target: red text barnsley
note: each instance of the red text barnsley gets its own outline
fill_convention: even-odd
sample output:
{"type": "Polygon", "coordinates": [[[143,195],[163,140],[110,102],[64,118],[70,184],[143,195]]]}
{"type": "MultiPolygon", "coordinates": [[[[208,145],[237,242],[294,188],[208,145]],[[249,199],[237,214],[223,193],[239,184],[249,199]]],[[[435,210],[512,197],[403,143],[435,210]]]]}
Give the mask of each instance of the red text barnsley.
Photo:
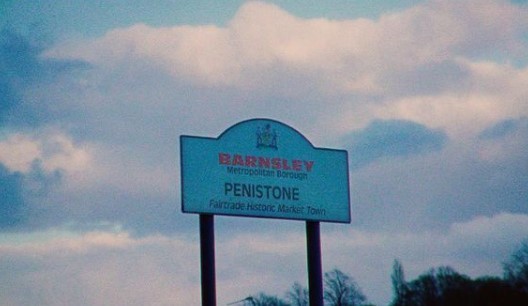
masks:
{"type": "Polygon", "coordinates": [[[291,170],[296,171],[311,172],[314,165],[314,161],[301,160],[297,159],[286,159],[278,157],[267,157],[248,155],[222,153],[218,153],[219,165],[227,165],[257,168],[263,168],[279,170],[291,170]]]}

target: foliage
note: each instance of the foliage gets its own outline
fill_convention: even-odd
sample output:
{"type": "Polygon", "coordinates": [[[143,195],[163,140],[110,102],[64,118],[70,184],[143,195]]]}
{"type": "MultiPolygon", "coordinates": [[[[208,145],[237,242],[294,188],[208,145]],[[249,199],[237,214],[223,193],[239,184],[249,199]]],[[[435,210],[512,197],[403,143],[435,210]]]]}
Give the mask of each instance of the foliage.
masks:
{"type": "MultiPolygon", "coordinates": [[[[391,306],[522,306],[528,305],[528,239],[517,249],[503,265],[504,271],[504,277],[481,277],[474,280],[467,276],[459,273],[449,266],[443,266],[431,269],[411,281],[406,281],[403,267],[400,261],[395,259],[391,276],[394,296],[391,306]]],[[[324,273],[324,298],[326,306],[375,306],[366,303],[366,298],[353,278],[337,269],[324,273]]],[[[263,293],[243,300],[244,306],[309,306],[308,290],[295,282],[283,300],[275,296],[270,296],[263,293]]]]}
{"type": "Polygon", "coordinates": [[[406,300],[408,289],[408,287],[406,283],[402,264],[397,260],[395,260],[393,266],[393,272],[391,278],[393,288],[394,296],[393,306],[401,306],[406,304],[406,300]]]}
{"type": "Polygon", "coordinates": [[[470,278],[464,275],[458,273],[449,267],[441,267],[437,269],[432,269],[407,285],[407,289],[405,293],[405,303],[401,305],[424,306],[433,306],[448,305],[452,306],[461,305],[470,305],[468,298],[472,290],[470,278]]]}
{"type": "MultiPolygon", "coordinates": [[[[499,306],[505,305],[512,306],[524,306],[528,305],[528,293],[521,290],[511,285],[508,281],[495,277],[485,277],[472,280],[468,277],[457,272],[449,267],[441,267],[436,269],[432,269],[410,282],[403,281],[403,286],[398,282],[393,282],[393,286],[398,285],[392,289],[396,294],[394,299],[391,305],[406,306],[499,306]]],[[[403,267],[395,265],[393,274],[393,280],[398,278],[394,277],[400,273],[400,268],[403,276],[403,267]]]]}
{"type": "Polygon", "coordinates": [[[504,272],[504,278],[513,286],[523,291],[528,293],[528,240],[523,242],[521,246],[513,253],[508,261],[503,264],[504,272]]]}
{"type": "Polygon", "coordinates": [[[486,305],[491,306],[493,305],[524,306],[528,305],[528,293],[521,291],[514,287],[506,281],[497,277],[483,277],[474,281],[475,288],[473,304],[471,305],[486,305]]]}

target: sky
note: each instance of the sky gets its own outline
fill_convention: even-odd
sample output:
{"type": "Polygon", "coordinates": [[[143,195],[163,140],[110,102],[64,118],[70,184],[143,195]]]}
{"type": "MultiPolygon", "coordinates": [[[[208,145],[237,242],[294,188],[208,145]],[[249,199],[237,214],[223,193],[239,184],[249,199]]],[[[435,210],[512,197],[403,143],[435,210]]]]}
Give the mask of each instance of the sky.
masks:
{"type": "MultiPolygon", "coordinates": [[[[348,224],[321,223],[323,271],[338,268],[354,278],[372,304],[387,305],[392,297],[390,276],[395,258],[402,262],[408,281],[434,267],[447,265],[471,277],[502,275],[502,264],[528,235],[528,2],[519,0],[293,1],[87,1],[9,1],[0,3],[0,305],[200,305],[198,215],[181,213],[179,135],[216,137],[235,123],[252,118],[270,118],[292,126],[318,147],[348,150],[352,223],[348,224]]],[[[262,292],[282,296],[296,282],[307,285],[305,223],[296,221],[216,216],[215,221],[218,306],[262,292]]]]}

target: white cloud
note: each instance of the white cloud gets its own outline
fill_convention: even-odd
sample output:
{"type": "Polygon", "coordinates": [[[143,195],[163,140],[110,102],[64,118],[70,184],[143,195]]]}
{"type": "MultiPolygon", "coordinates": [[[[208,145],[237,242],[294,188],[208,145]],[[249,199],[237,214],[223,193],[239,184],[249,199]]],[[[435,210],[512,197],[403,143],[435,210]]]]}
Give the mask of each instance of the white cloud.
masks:
{"type": "Polygon", "coordinates": [[[15,239],[9,240],[5,239],[7,242],[0,246],[2,253],[15,255],[20,254],[29,253],[40,256],[47,256],[59,253],[74,255],[82,255],[95,249],[103,248],[104,249],[125,249],[138,243],[125,232],[91,232],[80,234],[50,230],[36,235],[41,241],[35,240],[30,237],[25,237],[33,234],[18,234],[15,239]],[[17,242],[18,240],[27,241],[21,243],[17,242]]]}
{"type": "MultiPolygon", "coordinates": [[[[526,101],[528,95],[526,85],[528,69],[491,62],[496,59],[510,56],[520,58],[527,48],[519,38],[527,29],[528,10],[504,1],[485,1],[430,1],[400,12],[383,15],[377,20],[359,19],[352,20],[304,19],[293,16],[275,5],[253,1],[245,3],[225,27],[211,25],[156,28],[141,24],[110,31],[103,38],[57,46],[47,54],[52,57],[83,59],[107,69],[147,62],[155,67],[172,75],[176,80],[207,87],[231,88],[240,93],[241,97],[232,97],[237,103],[215,100],[215,104],[262,111],[251,96],[271,96],[294,101],[289,110],[280,102],[282,113],[305,108],[317,113],[317,119],[324,129],[339,134],[346,133],[352,127],[362,127],[374,118],[396,118],[413,120],[434,128],[443,128],[456,137],[472,136],[485,126],[512,115],[527,114],[526,101]],[[312,103],[306,100],[307,93],[318,102],[312,103]]],[[[210,106],[199,106],[207,113],[210,106]]],[[[271,102],[268,109],[277,109],[271,102]]],[[[270,113],[279,117],[280,111],[270,113]]]]}
{"type": "Polygon", "coordinates": [[[130,195],[147,194],[167,195],[173,192],[177,181],[178,176],[175,169],[167,167],[162,160],[152,163],[145,163],[139,155],[120,146],[102,145],[94,145],[91,168],[85,169],[82,175],[75,180],[71,180],[65,184],[75,192],[80,192],[79,188],[85,191],[91,189],[96,190],[102,188],[110,188],[130,195]]]}
{"type": "Polygon", "coordinates": [[[103,37],[57,45],[47,56],[88,60],[94,66],[81,76],[88,86],[75,89],[73,100],[68,93],[59,98],[73,112],[69,124],[82,131],[92,144],[90,167],[74,180],[68,180],[55,202],[70,203],[63,211],[94,214],[99,218],[140,215],[151,206],[154,198],[158,209],[168,216],[174,211],[178,188],[177,137],[180,133],[215,137],[234,122],[253,117],[270,117],[290,124],[303,133],[318,147],[346,147],[342,136],[367,125],[374,119],[405,119],[448,132],[449,139],[442,151],[434,155],[380,161],[360,173],[353,173],[354,203],[359,211],[372,204],[371,214],[387,214],[401,211],[426,224],[434,214],[436,221],[444,226],[455,218],[438,207],[445,200],[451,207],[466,203],[456,221],[478,213],[496,213],[499,206],[510,205],[503,210],[510,211],[518,204],[493,195],[484,200],[490,203],[481,210],[480,201],[486,197],[482,190],[487,182],[477,174],[491,171],[483,161],[494,159],[498,163],[518,157],[521,146],[510,145],[516,141],[479,143],[476,137],[482,130],[503,119],[528,115],[526,86],[528,69],[511,64],[527,46],[518,37],[526,28],[527,10],[503,1],[429,1],[405,10],[383,15],[377,19],[331,20],[323,18],[305,19],[294,16],[274,5],[261,2],[246,2],[226,25],[180,26],[157,28],[142,24],[109,31],[103,37]]]}
{"type": "Polygon", "coordinates": [[[448,240],[450,245],[455,249],[460,250],[456,253],[469,254],[468,258],[489,257],[492,252],[498,255],[505,255],[512,250],[512,241],[514,246],[528,237],[528,219],[527,215],[505,213],[501,213],[491,217],[477,217],[465,223],[456,223],[452,225],[448,233],[448,240]],[[479,256],[477,249],[485,253],[479,256]]]}
{"type": "Polygon", "coordinates": [[[499,121],[509,118],[516,118],[528,115],[527,101],[528,97],[528,91],[523,84],[528,82],[528,68],[515,68],[510,65],[503,65],[491,62],[473,62],[466,60],[458,60],[458,64],[464,67],[469,75],[464,81],[465,85],[461,88],[439,94],[417,95],[406,96],[384,101],[386,102],[370,108],[372,117],[388,119],[405,119],[421,123],[434,128],[444,128],[453,139],[466,141],[478,135],[481,131],[499,121]]]}
{"type": "Polygon", "coordinates": [[[0,162],[1,162],[12,171],[28,172],[29,171],[34,160],[40,157],[41,153],[40,145],[27,137],[20,134],[12,135],[8,138],[0,142],[0,162]]]}
{"type": "Polygon", "coordinates": [[[350,228],[340,231],[336,228],[329,233],[323,233],[322,240],[324,247],[323,256],[327,270],[335,266],[352,275],[364,290],[367,296],[379,304],[387,304],[391,297],[391,290],[389,281],[394,259],[400,260],[403,264],[408,281],[434,267],[449,265],[460,273],[475,277],[492,275],[497,276],[502,276],[502,264],[519,244],[528,237],[528,215],[518,214],[500,213],[491,217],[477,217],[464,223],[455,223],[446,231],[435,231],[413,232],[402,231],[396,232],[367,232],[350,228]]]}
{"type": "Polygon", "coordinates": [[[82,58],[91,62],[109,64],[131,57],[148,58],[163,64],[162,68],[168,69],[176,75],[182,74],[213,83],[228,84],[235,81],[244,83],[247,73],[270,73],[269,67],[277,65],[285,65],[299,72],[309,70],[313,72],[344,73],[346,78],[365,75],[372,71],[378,75],[387,70],[398,70],[410,66],[415,67],[428,62],[448,59],[455,55],[466,55],[477,44],[485,46],[484,53],[497,47],[499,43],[508,50],[521,47],[516,35],[527,29],[523,19],[528,13],[518,7],[499,1],[432,1],[401,12],[384,15],[377,21],[364,19],[337,21],[322,18],[305,20],[291,15],[275,5],[251,1],[244,4],[226,27],[208,26],[182,26],[162,28],[154,28],[141,24],[108,32],[104,37],[74,46],[61,46],[49,52],[49,56],[82,58]]]}
{"type": "Polygon", "coordinates": [[[12,305],[26,305],[30,304],[51,305],[193,305],[199,304],[199,287],[196,283],[198,278],[198,265],[194,259],[198,256],[197,245],[182,239],[171,239],[159,236],[153,236],[142,238],[133,238],[124,232],[91,232],[83,234],[68,235],[42,242],[27,243],[19,245],[0,245],[0,264],[5,272],[0,277],[5,285],[0,299],[0,303],[12,305]],[[28,265],[33,268],[27,270],[28,265]]]}
{"type": "Polygon", "coordinates": [[[0,162],[2,163],[12,171],[18,171],[26,173],[30,170],[33,163],[40,162],[43,169],[49,172],[57,170],[62,170],[68,173],[76,173],[81,172],[89,166],[91,157],[91,153],[89,147],[75,144],[71,138],[60,132],[55,131],[50,133],[42,133],[38,135],[31,135],[19,133],[15,133],[0,141],[0,162]]]}
{"type": "MultiPolygon", "coordinates": [[[[136,305],[154,304],[191,305],[199,304],[199,242],[180,236],[166,237],[157,235],[142,237],[132,237],[126,232],[116,230],[107,232],[98,231],[82,233],[51,231],[47,239],[27,239],[21,243],[5,241],[0,245],[0,264],[7,273],[0,274],[0,279],[10,277],[0,302],[10,301],[15,305],[33,302],[55,305],[63,303],[82,305],[136,305]]],[[[327,271],[336,267],[353,276],[370,300],[380,305],[388,303],[391,297],[390,278],[394,258],[402,261],[408,281],[413,279],[430,268],[448,264],[457,271],[473,277],[489,275],[502,275],[502,263],[528,234],[528,215],[502,213],[491,217],[477,217],[467,222],[453,224],[448,231],[406,232],[366,232],[343,225],[322,226],[323,271],[327,271]]],[[[262,291],[282,296],[294,282],[307,283],[305,235],[301,232],[287,231],[280,235],[258,232],[222,235],[216,241],[217,292],[219,304],[224,304],[262,291]]],[[[18,233],[17,240],[25,240],[18,233]]]]}

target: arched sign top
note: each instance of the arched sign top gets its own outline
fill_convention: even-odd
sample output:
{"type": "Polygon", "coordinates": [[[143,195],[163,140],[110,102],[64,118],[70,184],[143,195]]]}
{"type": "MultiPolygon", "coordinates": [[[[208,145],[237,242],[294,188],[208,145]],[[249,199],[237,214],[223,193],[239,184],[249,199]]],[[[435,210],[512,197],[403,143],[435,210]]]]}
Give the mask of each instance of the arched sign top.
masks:
{"type": "Polygon", "coordinates": [[[181,135],[182,212],[294,219],[350,223],[350,209],[348,167],[347,151],[314,147],[301,133],[286,124],[270,119],[251,119],[235,124],[227,129],[216,138],[181,135]]]}
{"type": "Polygon", "coordinates": [[[302,146],[303,142],[306,147],[315,148],[311,142],[302,134],[294,128],[277,120],[264,118],[255,118],[239,122],[225,130],[218,138],[223,140],[225,137],[228,142],[228,139],[243,139],[250,135],[254,137],[257,145],[257,147],[263,148],[278,149],[281,138],[289,139],[289,141],[293,141],[298,145],[302,146]]]}

